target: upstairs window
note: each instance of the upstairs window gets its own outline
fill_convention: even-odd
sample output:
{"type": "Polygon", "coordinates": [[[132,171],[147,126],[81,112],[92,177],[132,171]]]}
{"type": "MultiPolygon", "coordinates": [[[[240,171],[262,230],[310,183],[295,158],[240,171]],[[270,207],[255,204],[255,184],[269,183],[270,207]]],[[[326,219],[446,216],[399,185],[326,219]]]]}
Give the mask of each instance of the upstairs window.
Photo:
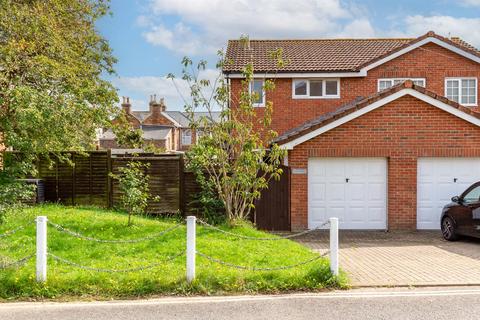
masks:
{"type": "Polygon", "coordinates": [[[382,79],[378,79],[378,91],[381,91],[389,88],[393,86],[406,80],[412,80],[412,82],[416,85],[418,85],[424,87],[426,86],[426,79],[424,78],[384,78],[382,79]]]}
{"type": "Polygon", "coordinates": [[[255,79],[250,82],[250,94],[252,95],[253,101],[254,106],[264,106],[265,104],[264,79],[255,79]]]}
{"type": "Polygon", "coordinates": [[[445,81],[445,96],[449,99],[466,106],[477,106],[477,78],[447,78],[445,81]]]}
{"type": "Polygon", "coordinates": [[[317,99],[324,98],[322,99],[336,98],[340,98],[339,90],[340,92],[340,83],[339,79],[299,79],[293,81],[292,88],[292,97],[295,99],[317,99]]]}

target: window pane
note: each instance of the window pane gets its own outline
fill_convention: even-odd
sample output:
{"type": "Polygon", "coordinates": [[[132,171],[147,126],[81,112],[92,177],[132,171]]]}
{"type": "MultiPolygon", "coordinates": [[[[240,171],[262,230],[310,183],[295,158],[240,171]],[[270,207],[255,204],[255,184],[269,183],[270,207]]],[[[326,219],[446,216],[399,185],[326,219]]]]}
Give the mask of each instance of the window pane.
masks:
{"type": "Polygon", "coordinates": [[[425,87],[425,81],[423,80],[413,80],[413,83],[416,85],[420,86],[425,87]]]}
{"type": "Polygon", "coordinates": [[[325,87],[326,92],[324,93],[327,95],[338,95],[338,86],[337,88],[338,83],[337,80],[326,80],[325,87]]]}
{"type": "Polygon", "coordinates": [[[251,97],[253,98],[253,103],[259,104],[263,104],[263,80],[253,80],[252,82],[252,86],[251,91],[252,95],[255,94],[255,97],[251,97]]]}
{"type": "Polygon", "coordinates": [[[466,195],[465,195],[463,200],[468,203],[476,202],[480,200],[480,187],[478,187],[472,190],[466,195]]]}
{"type": "Polygon", "coordinates": [[[456,102],[459,102],[459,81],[457,80],[447,80],[447,98],[456,102]]]}
{"type": "Polygon", "coordinates": [[[400,83],[406,81],[403,79],[395,79],[393,83],[395,85],[399,84],[400,83]]]}
{"type": "Polygon", "coordinates": [[[462,79],[461,82],[461,103],[466,104],[475,104],[476,102],[476,85],[475,87],[476,81],[473,79],[462,79]]]}
{"type": "Polygon", "coordinates": [[[294,94],[297,95],[306,95],[307,93],[307,82],[302,80],[296,80],[294,86],[295,86],[295,90],[294,94]]]}
{"type": "Polygon", "coordinates": [[[322,96],[322,82],[324,81],[318,80],[320,81],[315,80],[317,81],[310,81],[310,96],[322,96]]]}
{"type": "Polygon", "coordinates": [[[191,130],[187,129],[182,131],[182,145],[190,145],[191,143],[191,130]]]}
{"type": "Polygon", "coordinates": [[[379,91],[386,89],[390,87],[391,87],[392,83],[392,81],[390,80],[380,80],[379,83],[379,91]]]}

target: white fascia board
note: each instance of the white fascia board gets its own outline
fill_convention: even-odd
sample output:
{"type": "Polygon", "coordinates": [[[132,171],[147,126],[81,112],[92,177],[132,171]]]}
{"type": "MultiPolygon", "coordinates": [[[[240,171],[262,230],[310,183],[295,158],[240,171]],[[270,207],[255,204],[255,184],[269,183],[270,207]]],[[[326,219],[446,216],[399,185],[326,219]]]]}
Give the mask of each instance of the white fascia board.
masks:
{"type": "Polygon", "coordinates": [[[438,108],[458,117],[475,125],[480,127],[480,119],[477,118],[456,108],[413,89],[406,88],[401,90],[358,110],[328,124],[310,132],[280,146],[285,149],[290,150],[300,144],[352,120],[406,95],[410,95],[438,108]]]}
{"type": "Polygon", "coordinates": [[[424,45],[431,42],[460,55],[465,57],[478,63],[480,63],[480,57],[479,57],[452,45],[434,37],[428,37],[424,39],[407,47],[400,50],[389,55],[384,58],[377,61],[361,69],[361,72],[366,72],[376,67],[396,58],[415,49],[424,45]]]}
{"type": "Polygon", "coordinates": [[[165,112],[161,112],[162,115],[170,121],[176,126],[178,127],[182,127],[179,123],[165,112]]]}
{"type": "MultiPolygon", "coordinates": [[[[325,73],[299,73],[301,72],[295,73],[254,73],[253,77],[256,78],[330,78],[353,77],[363,77],[367,75],[367,73],[363,71],[357,72],[347,72],[325,73]]],[[[242,73],[233,73],[228,75],[228,77],[234,79],[240,78],[245,78],[242,73]]]]}

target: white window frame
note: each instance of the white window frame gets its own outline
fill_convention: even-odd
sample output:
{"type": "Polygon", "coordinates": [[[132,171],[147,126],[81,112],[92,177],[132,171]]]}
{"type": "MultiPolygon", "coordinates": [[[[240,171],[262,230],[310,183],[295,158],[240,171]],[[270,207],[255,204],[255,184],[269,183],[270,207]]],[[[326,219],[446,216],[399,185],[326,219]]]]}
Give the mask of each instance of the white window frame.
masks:
{"type": "Polygon", "coordinates": [[[379,92],[382,90],[388,89],[389,88],[381,89],[380,88],[380,82],[383,81],[391,81],[392,85],[391,86],[395,85],[394,82],[397,81],[403,81],[407,80],[416,81],[423,81],[423,87],[426,88],[426,78],[381,78],[377,79],[377,92],[379,92]]]}
{"type": "Polygon", "coordinates": [[[292,79],[292,98],[295,99],[339,99],[340,97],[340,78],[312,78],[308,79],[298,78],[294,78],[296,79],[292,79]],[[322,81],[322,96],[310,96],[310,81],[322,81]],[[303,81],[307,82],[306,95],[296,95],[295,92],[295,83],[299,81],[303,81]],[[326,81],[336,81],[337,83],[337,94],[335,95],[326,95],[326,81]]]}
{"type": "Polygon", "coordinates": [[[445,97],[447,97],[447,82],[453,80],[454,80],[458,81],[459,87],[458,85],[459,91],[459,102],[458,102],[460,105],[474,107],[478,106],[478,82],[477,77],[446,77],[444,83],[444,89],[445,97]],[[462,80],[474,80],[475,82],[475,102],[473,103],[465,103],[465,104],[461,102],[462,98],[462,80]]]}
{"type": "Polygon", "coordinates": [[[182,129],[181,132],[181,144],[184,146],[188,146],[192,145],[192,130],[190,129],[182,129]],[[190,143],[185,143],[184,137],[186,136],[185,134],[186,132],[190,132],[189,139],[190,137],[190,143]]]}
{"type": "Polygon", "coordinates": [[[266,96],[264,87],[265,85],[265,80],[260,78],[253,78],[249,85],[249,94],[252,95],[252,89],[254,80],[255,81],[261,81],[262,83],[262,98],[263,98],[261,103],[253,103],[253,106],[256,107],[264,107],[266,104],[266,96]]]}

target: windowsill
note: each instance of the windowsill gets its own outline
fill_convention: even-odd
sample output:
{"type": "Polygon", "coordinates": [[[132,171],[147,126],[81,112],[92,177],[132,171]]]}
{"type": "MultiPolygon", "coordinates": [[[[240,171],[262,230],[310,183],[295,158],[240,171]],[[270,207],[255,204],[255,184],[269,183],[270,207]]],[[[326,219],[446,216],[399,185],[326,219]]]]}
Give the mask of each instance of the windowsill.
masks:
{"type": "Polygon", "coordinates": [[[251,105],[255,108],[264,108],[265,106],[265,104],[253,104],[251,105]]]}
{"type": "Polygon", "coordinates": [[[292,96],[292,99],[300,100],[303,99],[307,100],[314,99],[340,99],[340,96],[338,95],[336,96],[312,96],[292,96]]]}
{"type": "Polygon", "coordinates": [[[458,103],[462,106],[467,107],[478,107],[478,104],[464,104],[458,103]]]}

